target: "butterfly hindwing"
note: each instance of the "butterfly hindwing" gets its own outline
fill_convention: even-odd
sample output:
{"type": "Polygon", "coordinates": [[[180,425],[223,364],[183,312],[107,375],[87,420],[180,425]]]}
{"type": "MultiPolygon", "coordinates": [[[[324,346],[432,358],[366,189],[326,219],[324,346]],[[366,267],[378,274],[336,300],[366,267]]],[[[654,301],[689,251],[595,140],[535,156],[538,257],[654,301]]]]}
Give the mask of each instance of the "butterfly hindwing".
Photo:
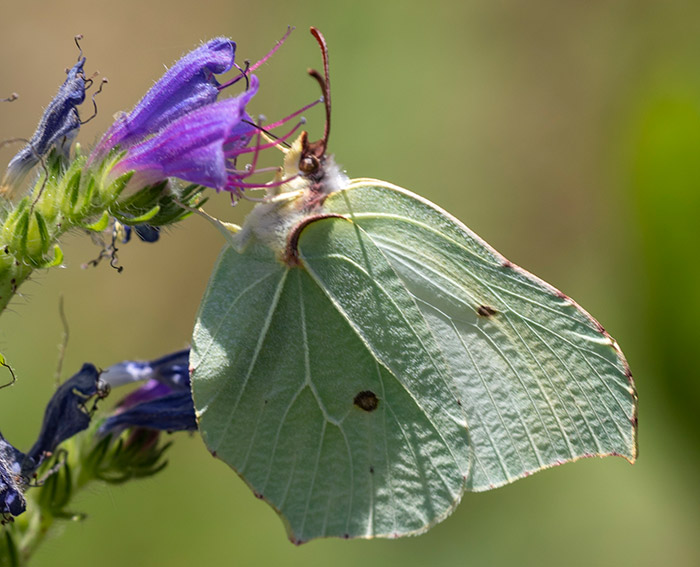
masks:
{"type": "Polygon", "coordinates": [[[310,224],[299,238],[300,266],[284,266],[266,248],[253,242],[240,254],[228,245],[221,255],[199,314],[192,345],[193,391],[202,434],[210,450],[236,470],[256,493],[281,513],[295,543],[322,536],[351,537],[396,536],[422,532],[451,512],[462,494],[469,467],[469,444],[464,417],[441,353],[423,317],[382,254],[370,241],[363,242],[351,222],[343,219],[328,219],[310,224]]]}

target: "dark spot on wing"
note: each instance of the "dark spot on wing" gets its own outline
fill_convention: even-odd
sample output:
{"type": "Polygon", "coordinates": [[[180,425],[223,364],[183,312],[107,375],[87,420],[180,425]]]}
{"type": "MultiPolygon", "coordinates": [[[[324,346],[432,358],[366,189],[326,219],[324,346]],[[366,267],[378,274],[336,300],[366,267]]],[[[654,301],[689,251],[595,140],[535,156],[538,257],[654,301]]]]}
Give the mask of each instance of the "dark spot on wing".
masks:
{"type": "Polygon", "coordinates": [[[487,305],[480,305],[477,309],[477,314],[482,317],[490,317],[496,314],[497,310],[487,305]]]}
{"type": "Polygon", "coordinates": [[[358,393],[355,397],[353,402],[356,406],[365,411],[371,412],[377,409],[379,401],[376,395],[372,391],[366,390],[358,393]]]}
{"type": "Polygon", "coordinates": [[[374,472],[374,467],[372,466],[370,466],[369,469],[370,474],[373,474],[374,472]]]}

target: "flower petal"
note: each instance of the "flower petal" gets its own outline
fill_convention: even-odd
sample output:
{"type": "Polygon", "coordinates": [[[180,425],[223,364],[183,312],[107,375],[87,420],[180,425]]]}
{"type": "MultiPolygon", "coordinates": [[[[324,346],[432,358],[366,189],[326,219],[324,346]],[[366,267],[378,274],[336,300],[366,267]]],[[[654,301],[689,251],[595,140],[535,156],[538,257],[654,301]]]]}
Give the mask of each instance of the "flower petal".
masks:
{"type": "Polygon", "coordinates": [[[144,427],[152,429],[172,431],[196,429],[195,411],[190,390],[189,361],[189,349],[184,349],[149,362],[127,361],[112,366],[103,373],[103,379],[113,387],[136,381],[147,380],[147,383],[124,398],[112,416],[105,420],[100,427],[100,434],[116,432],[129,427],[144,427]]]}
{"type": "Polygon", "coordinates": [[[107,434],[131,427],[139,427],[167,431],[192,431],[197,429],[194,406],[190,392],[185,390],[179,390],[155,399],[135,405],[124,411],[114,415],[105,420],[100,429],[100,433],[107,434]]]}
{"type": "Polygon", "coordinates": [[[213,75],[224,73],[230,70],[234,63],[235,43],[227,38],[220,37],[212,40],[189,53],[175,63],[147,93],[129,114],[123,114],[105,134],[93,153],[91,160],[103,156],[117,145],[123,149],[158,131],[171,122],[199,107],[211,104],[217,99],[219,83],[213,75]]]}
{"type": "Polygon", "coordinates": [[[160,237],[160,227],[147,224],[140,224],[133,227],[139,239],[145,242],[152,243],[158,241],[160,237]]]}
{"type": "Polygon", "coordinates": [[[93,364],[85,363],[79,372],[61,385],[56,391],[50,400],[45,411],[42,427],[37,441],[26,455],[38,466],[46,455],[53,453],[60,443],[88,427],[91,419],[91,412],[86,408],[86,404],[89,399],[97,395],[104,396],[105,392],[99,378],[99,373],[93,364]]]}
{"type": "Polygon", "coordinates": [[[190,387],[189,376],[189,349],[183,349],[148,362],[140,361],[124,361],[111,366],[103,372],[101,378],[112,388],[121,386],[129,383],[148,380],[155,380],[167,386],[169,390],[184,390],[189,391],[190,387]]]}
{"type": "Polygon", "coordinates": [[[55,144],[66,156],[71,142],[80,127],[80,118],[76,107],[83,103],[85,96],[85,79],[83,67],[86,59],[82,57],[68,72],[67,77],[63,84],[44,112],[36,130],[27,144],[13,157],[8,166],[3,183],[3,192],[10,192],[15,189],[24,177],[55,144]]]}
{"type": "Polygon", "coordinates": [[[250,131],[253,127],[241,122],[246,116],[245,107],[258,90],[258,79],[252,75],[249,90],[236,97],[223,100],[200,108],[178,119],[153,137],[130,148],[123,160],[114,165],[113,174],[120,175],[132,170],[137,173],[131,181],[145,185],[151,184],[169,177],[175,177],[196,184],[223,190],[227,186],[229,160],[234,156],[235,150],[250,140],[250,131]]]}

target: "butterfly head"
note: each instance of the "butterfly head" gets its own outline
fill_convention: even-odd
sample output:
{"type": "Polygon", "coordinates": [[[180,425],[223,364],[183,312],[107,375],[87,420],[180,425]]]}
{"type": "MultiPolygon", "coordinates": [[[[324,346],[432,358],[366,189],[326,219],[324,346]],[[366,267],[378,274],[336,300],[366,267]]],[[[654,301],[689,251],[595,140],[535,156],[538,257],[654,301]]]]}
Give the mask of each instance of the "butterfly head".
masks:
{"type": "Polygon", "coordinates": [[[292,180],[274,191],[272,195],[296,193],[301,191],[306,194],[301,196],[301,207],[305,209],[315,208],[330,193],[344,188],[347,184],[347,178],[327,152],[331,120],[331,97],[327,46],[324,37],[316,28],[312,27],[311,32],[319,44],[323,57],[324,73],[311,69],[307,71],[317,81],[321,89],[325,112],[325,124],[323,137],[315,141],[309,140],[308,132],[303,131],[286,153],[283,167],[279,178],[292,180]]]}
{"type": "Polygon", "coordinates": [[[285,150],[284,164],[277,176],[278,183],[270,186],[265,200],[253,209],[246,220],[240,233],[235,236],[236,246],[239,250],[245,247],[252,237],[272,248],[280,258],[284,258],[289,235],[294,233],[296,227],[304,223],[307,218],[323,215],[323,204],[327,196],[348,186],[348,178],[327,152],[331,113],[330,83],[328,65],[328,50],[324,37],[317,29],[312,27],[311,32],[319,44],[323,56],[324,70],[323,74],[310,68],[308,72],[318,83],[322,92],[326,118],[323,137],[316,141],[310,141],[307,131],[303,131],[289,149],[285,150]]]}

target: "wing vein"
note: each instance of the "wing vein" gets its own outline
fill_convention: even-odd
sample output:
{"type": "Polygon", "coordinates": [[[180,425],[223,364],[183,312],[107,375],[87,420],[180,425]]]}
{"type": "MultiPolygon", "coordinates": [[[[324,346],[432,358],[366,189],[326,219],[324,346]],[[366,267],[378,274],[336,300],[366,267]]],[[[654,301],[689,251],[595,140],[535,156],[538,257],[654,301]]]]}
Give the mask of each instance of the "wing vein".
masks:
{"type": "Polygon", "coordinates": [[[238,395],[227,418],[225,427],[219,439],[219,442],[214,450],[217,450],[227,435],[237,408],[262,350],[262,346],[266,338],[275,311],[279,303],[289,270],[286,270],[281,277],[274,295],[273,300],[268,311],[252,357],[247,371],[239,390],[238,395]]]}

